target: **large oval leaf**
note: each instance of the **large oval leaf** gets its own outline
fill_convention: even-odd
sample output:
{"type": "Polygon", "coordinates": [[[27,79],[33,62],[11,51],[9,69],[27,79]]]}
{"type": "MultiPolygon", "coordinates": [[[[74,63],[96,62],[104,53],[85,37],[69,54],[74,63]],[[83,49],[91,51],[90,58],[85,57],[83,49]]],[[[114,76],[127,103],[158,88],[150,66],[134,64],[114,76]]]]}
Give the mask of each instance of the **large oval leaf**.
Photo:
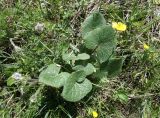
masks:
{"type": "Polygon", "coordinates": [[[66,81],[68,78],[70,74],[65,72],[63,72],[59,74],[60,68],[60,67],[55,64],[52,64],[48,66],[45,70],[40,73],[39,78],[39,82],[41,82],[47,85],[58,88],[63,86],[66,82],[66,81]]]}
{"type": "Polygon", "coordinates": [[[74,67],[73,66],[73,70],[83,70],[84,71],[86,76],[90,75],[97,70],[96,69],[91,63],[88,63],[86,67],[82,66],[83,65],[78,65],[74,67]]]}
{"type": "Polygon", "coordinates": [[[107,25],[106,26],[102,26],[90,32],[84,37],[85,45],[88,49],[91,49],[95,51],[97,57],[100,62],[101,63],[105,62],[110,57],[113,52],[113,48],[114,49],[116,45],[115,36],[115,32],[111,26],[107,25]]]}
{"type": "Polygon", "coordinates": [[[67,80],[66,84],[65,84],[61,95],[62,95],[63,98],[68,101],[75,102],[80,100],[86,96],[92,89],[92,84],[88,79],[84,78],[84,80],[80,82],[78,82],[78,80],[84,77],[85,77],[85,72],[83,71],[76,71],[78,72],[73,72],[67,80]]]}
{"type": "Polygon", "coordinates": [[[110,59],[108,64],[106,68],[106,69],[108,72],[108,76],[111,77],[117,76],[121,71],[122,69],[124,58],[114,58],[110,59]]]}
{"type": "Polygon", "coordinates": [[[99,62],[102,63],[106,61],[111,57],[114,52],[115,46],[115,42],[108,42],[106,43],[100,44],[97,48],[95,54],[99,62]]]}
{"type": "Polygon", "coordinates": [[[101,26],[106,25],[106,21],[103,16],[100,12],[97,11],[93,13],[85,19],[85,20],[82,24],[82,37],[83,37],[91,31],[101,26]]]}

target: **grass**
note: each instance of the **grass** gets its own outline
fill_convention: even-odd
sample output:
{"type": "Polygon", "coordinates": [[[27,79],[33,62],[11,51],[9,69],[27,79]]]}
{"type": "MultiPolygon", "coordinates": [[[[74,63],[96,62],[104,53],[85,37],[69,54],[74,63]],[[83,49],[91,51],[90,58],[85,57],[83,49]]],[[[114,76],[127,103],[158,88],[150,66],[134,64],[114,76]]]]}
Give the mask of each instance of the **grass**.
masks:
{"type": "Polygon", "coordinates": [[[160,114],[160,56],[159,52],[160,40],[159,24],[160,16],[158,16],[158,12],[159,6],[150,1],[131,0],[126,1],[110,0],[106,1],[86,0],[72,1],[48,0],[47,6],[43,8],[40,1],[35,2],[31,1],[24,2],[19,0],[12,2],[2,0],[0,3],[0,81],[0,118],[22,118],[33,118],[31,117],[40,118],[88,118],[92,117],[90,113],[93,110],[97,111],[100,118],[159,118],[160,114]],[[70,44],[77,45],[82,44],[82,39],[80,35],[80,26],[88,14],[97,9],[99,9],[105,16],[108,22],[117,21],[124,22],[127,26],[127,31],[125,32],[118,33],[118,43],[116,51],[118,55],[124,56],[126,57],[121,74],[118,77],[101,81],[99,85],[94,85],[96,89],[92,91],[92,93],[78,103],[73,103],[67,102],[61,98],[58,90],[41,84],[37,82],[39,74],[43,68],[54,62],[59,63],[61,54],[67,50],[70,44]],[[7,79],[15,72],[21,72],[26,78],[24,82],[19,82],[11,86],[7,86],[7,79]],[[45,24],[45,29],[40,35],[33,29],[38,22],[45,24]],[[17,52],[10,42],[9,38],[12,38],[15,45],[19,46],[22,50],[17,52]],[[143,43],[149,45],[152,51],[148,52],[143,49],[143,43]]]}

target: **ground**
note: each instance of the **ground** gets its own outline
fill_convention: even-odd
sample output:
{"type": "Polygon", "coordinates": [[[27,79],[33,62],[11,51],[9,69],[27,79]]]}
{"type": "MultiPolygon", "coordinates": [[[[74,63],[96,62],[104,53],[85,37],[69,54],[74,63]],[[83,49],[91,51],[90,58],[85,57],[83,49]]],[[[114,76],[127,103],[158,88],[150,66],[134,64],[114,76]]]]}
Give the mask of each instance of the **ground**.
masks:
{"type": "Polygon", "coordinates": [[[160,35],[160,12],[159,1],[145,0],[64,0],[36,0],[38,1],[29,0],[25,1],[21,0],[1,0],[0,3],[0,117],[3,118],[80,118],[91,118],[92,116],[91,112],[96,110],[99,118],[160,118],[160,35]],[[89,14],[98,9],[102,13],[109,24],[113,22],[122,22],[128,26],[126,31],[117,33],[117,46],[116,51],[117,55],[126,57],[123,65],[122,72],[116,77],[106,79],[98,84],[93,84],[94,88],[90,94],[80,101],[74,103],[65,101],[60,95],[60,91],[52,87],[46,86],[38,82],[40,72],[48,65],[55,62],[60,64],[62,53],[69,49],[71,44],[77,46],[84,42],[81,36],[81,24],[89,14]],[[13,85],[9,78],[16,72],[21,73],[26,78],[25,81],[19,81],[13,85]],[[36,31],[35,26],[39,23],[44,25],[43,31],[36,31]],[[145,43],[149,49],[143,48],[145,43]]]}

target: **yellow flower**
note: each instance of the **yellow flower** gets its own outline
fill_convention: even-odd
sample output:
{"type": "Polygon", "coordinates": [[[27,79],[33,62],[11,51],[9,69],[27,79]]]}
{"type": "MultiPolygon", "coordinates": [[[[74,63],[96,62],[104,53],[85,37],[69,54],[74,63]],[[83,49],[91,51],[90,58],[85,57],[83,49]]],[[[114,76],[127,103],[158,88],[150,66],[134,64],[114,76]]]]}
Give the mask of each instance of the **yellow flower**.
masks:
{"type": "Polygon", "coordinates": [[[147,50],[150,48],[147,44],[144,43],[143,46],[144,49],[147,50]]]}
{"type": "Polygon", "coordinates": [[[125,31],[127,28],[128,27],[124,24],[120,22],[116,23],[118,22],[112,22],[112,28],[113,28],[119,31],[125,31]]]}
{"type": "Polygon", "coordinates": [[[92,111],[92,114],[93,118],[97,118],[98,117],[98,113],[96,111],[92,111]]]}

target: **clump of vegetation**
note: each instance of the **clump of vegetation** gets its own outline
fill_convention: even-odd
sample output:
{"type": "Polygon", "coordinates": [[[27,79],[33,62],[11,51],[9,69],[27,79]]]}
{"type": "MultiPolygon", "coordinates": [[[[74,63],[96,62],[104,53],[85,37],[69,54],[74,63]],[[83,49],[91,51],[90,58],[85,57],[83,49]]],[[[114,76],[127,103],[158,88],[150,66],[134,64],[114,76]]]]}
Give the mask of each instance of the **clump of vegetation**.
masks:
{"type": "Polygon", "coordinates": [[[90,81],[92,78],[94,82],[95,80],[96,82],[97,78],[101,79],[104,77],[110,76],[108,77],[114,76],[118,73],[119,73],[122,67],[123,60],[120,56],[119,58],[115,57],[114,56],[114,51],[116,46],[115,33],[115,32],[111,25],[106,25],[106,22],[103,16],[103,15],[98,12],[95,12],[87,18],[86,19],[82,25],[82,36],[84,40],[84,44],[88,50],[88,54],[83,52],[82,54],[79,50],[80,49],[73,50],[69,53],[66,53],[62,55],[63,60],[66,62],[62,64],[62,70],[60,73],[61,65],[52,64],[48,66],[47,70],[42,71],[39,77],[39,81],[47,85],[58,88],[63,87],[62,96],[62,97],[68,101],[70,101],[75,102],[80,100],[88,94],[92,89],[92,84],[90,81]]]}

